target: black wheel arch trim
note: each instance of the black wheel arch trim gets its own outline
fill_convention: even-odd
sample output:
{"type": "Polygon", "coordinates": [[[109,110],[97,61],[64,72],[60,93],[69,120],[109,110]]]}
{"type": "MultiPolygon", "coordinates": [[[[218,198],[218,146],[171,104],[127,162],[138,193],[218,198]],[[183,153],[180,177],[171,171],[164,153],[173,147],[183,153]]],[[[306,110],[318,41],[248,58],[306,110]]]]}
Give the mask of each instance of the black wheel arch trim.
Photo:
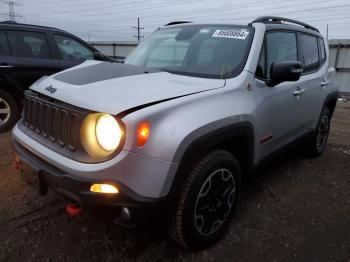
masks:
{"type": "Polygon", "coordinates": [[[1,76],[0,82],[2,87],[0,87],[0,89],[10,94],[10,95],[14,95],[16,100],[18,99],[18,96],[23,96],[24,91],[19,84],[12,80],[6,77],[1,76]]]}
{"type": "MultiPolygon", "coordinates": [[[[330,93],[329,93],[326,97],[322,107],[322,111],[320,113],[322,112],[329,102],[334,101],[334,100],[337,101],[339,97],[339,93],[338,91],[334,91],[330,93]]],[[[331,113],[333,113],[332,111],[331,113]]]]}
{"type": "Polygon", "coordinates": [[[200,130],[208,128],[204,126],[199,129],[194,131],[185,138],[179,146],[174,158],[179,164],[174,176],[171,186],[169,195],[173,195],[181,182],[186,176],[186,170],[191,162],[197,158],[202,154],[223,144],[239,138],[244,138],[247,145],[246,150],[246,161],[244,164],[243,176],[251,173],[253,167],[254,151],[254,129],[252,124],[247,121],[226,125],[211,131],[205,133],[197,138],[193,139],[191,135],[198,132],[200,130]],[[182,150],[184,146],[186,150],[182,150]]]}

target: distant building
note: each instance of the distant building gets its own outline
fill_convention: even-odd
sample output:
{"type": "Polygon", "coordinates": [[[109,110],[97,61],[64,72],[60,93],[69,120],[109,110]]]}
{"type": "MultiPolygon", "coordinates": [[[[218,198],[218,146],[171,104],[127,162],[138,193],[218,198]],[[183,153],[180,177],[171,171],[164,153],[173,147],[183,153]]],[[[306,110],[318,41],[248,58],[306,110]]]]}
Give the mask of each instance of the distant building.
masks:
{"type": "Polygon", "coordinates": [[[124,60],[126,56],[130,54],[133,49],[138,45],[138,41],[114,41],[116,42],[108,41],[90,41],[89,43],[101,52],[106,55],[118,61],[120,61],[124,60]]]}
{"type": "Polygon", "coordinates": [[[340,91],[346,93],[350,94],[350,39],[335,39],[333,40],[329,40],[330,54],[330,65],[334,67],[337,73],[336,75],[338,84],[340,88],[340,91]]]}

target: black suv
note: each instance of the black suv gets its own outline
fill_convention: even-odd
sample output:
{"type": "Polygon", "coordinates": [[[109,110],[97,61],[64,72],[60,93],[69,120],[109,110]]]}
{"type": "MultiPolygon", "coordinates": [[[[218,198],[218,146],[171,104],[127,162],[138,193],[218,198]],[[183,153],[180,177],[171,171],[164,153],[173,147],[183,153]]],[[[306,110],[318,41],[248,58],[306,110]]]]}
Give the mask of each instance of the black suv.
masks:
{"type": "Polygon", "coordinates": [[[62,30],[48,27],[8,22],[0,22],[0,132],[7,131],[15,124],[19,117],[22,109],[22,100],[24,91],[33,83],[38,79],[45,75],[49,75],[76,65],[88,59],[111,61],[109,58],[103,55],[90,45],[82,40],[62,30]]]}

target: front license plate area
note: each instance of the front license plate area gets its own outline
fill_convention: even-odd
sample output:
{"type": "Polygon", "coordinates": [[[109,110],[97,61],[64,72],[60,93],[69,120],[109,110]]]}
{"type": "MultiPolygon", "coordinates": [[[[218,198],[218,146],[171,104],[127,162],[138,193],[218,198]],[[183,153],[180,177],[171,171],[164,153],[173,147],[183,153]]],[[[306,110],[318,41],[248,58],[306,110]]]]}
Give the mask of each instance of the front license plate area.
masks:
{"type": "Polygon", "coordinates": [[[46,194],[48,189],[46,184],[42,176],[42,172],[37,170],[24,161],[21,161],[21,174],[25,181],[30,185],[38,190],[40,195],[44,195],[46,194]]]}

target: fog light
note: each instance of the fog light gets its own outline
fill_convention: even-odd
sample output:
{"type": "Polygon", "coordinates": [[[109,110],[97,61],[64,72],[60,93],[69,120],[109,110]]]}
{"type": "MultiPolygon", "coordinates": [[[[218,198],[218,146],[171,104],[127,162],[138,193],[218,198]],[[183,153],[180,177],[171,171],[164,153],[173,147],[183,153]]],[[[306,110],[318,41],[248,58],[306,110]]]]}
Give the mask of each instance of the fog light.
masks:
{"type": "Polygon", "coordinates": [[[118,189],[114,186],[109,184],[93,184],[90,189],[91,192],[102,193],[119,193],[118,189]]]}
{"type": "Polygon", "coordinates": [[[131,217],[131,210],[129,208],[125,207],[123,207],[122,210],[121,217],[125,220],[129,220],[131,217]]]}

